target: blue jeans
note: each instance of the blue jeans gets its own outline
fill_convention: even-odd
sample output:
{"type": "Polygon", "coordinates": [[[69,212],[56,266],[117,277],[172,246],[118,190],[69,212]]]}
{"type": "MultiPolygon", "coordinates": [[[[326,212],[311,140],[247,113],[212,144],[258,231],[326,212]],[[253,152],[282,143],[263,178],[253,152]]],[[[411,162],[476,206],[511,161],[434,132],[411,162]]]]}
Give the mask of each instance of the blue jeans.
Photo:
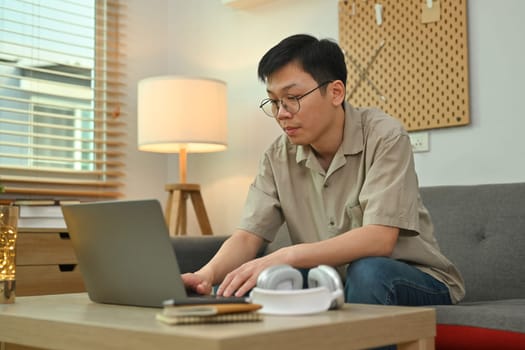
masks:
{"type": "Polygon", "coordinates": [[[401,261],[383,257],[369,257],[357,260],[351,263],[347,270],[345,289],[345,301],[351,303],[357,303],[391,305],[415,306],[451,304],[449,291],[446,285],[411,265],[401,261]]]}
{"type": "MultiPolygon", "coordinates": [[[[446,285],[418,269],[404,262],[382,257],[369,257],[354,261],[348,266],[345,287],[345,301],[351,303],[414,306],[451,304],[450,294],[446,285]]],[[[396,349],[395,345],[378,348],[375,350],[391,350],[396,349]]]]}

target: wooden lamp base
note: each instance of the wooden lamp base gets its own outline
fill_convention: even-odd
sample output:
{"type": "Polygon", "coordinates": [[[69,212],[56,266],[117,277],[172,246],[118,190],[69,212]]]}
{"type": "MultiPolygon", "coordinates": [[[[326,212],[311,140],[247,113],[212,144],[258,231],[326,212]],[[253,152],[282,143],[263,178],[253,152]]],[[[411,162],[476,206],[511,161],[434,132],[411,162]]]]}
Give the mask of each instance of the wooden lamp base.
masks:
{"type": "Polygon", "coordinates": [[[187,235],[187,199],[190,198],[195,211],[199,226],[203,235],[213,235],[212,230],[201,193],[199,184],[179,183],[177,184],[169,184],[165,185],[165,190],[169,192],[168,197],[165,214],[167,224],[171,231],[171,227],[173,207],[173,203],[176,197],[174,192],[179,192],[178,198],[178,205],[174,235],[187,235]]]}

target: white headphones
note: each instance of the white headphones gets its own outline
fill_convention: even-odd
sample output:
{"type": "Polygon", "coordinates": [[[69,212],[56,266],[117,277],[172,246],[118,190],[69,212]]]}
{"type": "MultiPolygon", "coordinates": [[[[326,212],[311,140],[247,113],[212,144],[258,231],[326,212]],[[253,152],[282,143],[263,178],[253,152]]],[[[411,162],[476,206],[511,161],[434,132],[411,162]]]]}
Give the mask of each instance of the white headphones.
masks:
{"type": "Polygon", "coordinates": [[[257,281],[257,285],[250,294],[251,302],[262,305],[261,313],[290,315],[295,314],[309,314],[339,308],[344,304],[344,298],[342,282],[338,273],[334,268],[326,265],[321,265],[308,271],[308,289],[302,289],[303,283],[303,277],[300,271],[288,265],[277,265],[268,268],[261,272],[257,281]]]}

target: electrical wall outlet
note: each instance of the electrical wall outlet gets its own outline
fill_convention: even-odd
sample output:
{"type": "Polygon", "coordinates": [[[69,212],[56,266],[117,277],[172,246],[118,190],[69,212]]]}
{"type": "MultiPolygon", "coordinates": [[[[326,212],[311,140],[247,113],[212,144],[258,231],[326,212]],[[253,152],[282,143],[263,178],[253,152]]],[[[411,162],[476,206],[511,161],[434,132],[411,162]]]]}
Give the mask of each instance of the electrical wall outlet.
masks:
{"type": "Polygon", "coordinates": [[[413,152],[428,152],[429,150],[429,133],[427,132],[413,132],[409,134],[413,152]]]}

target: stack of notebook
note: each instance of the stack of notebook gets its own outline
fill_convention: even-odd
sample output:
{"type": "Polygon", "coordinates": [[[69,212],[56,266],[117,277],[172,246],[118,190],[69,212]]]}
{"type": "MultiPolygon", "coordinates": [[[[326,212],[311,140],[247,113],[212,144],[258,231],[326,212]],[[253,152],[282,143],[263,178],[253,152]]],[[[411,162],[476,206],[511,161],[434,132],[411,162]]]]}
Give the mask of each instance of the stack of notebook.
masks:
{"type": "Polygon", "coordinates": [[[257,312],[262,306],[258,304],[244,303],[240,304],[216,304],[194,305],[183,305],[179,306],[171,305],[165,306],[162,311],[156,315],[157,320],[170,325],[212,323],[247,322],[261,321],[263,316],[257,312]]]}

